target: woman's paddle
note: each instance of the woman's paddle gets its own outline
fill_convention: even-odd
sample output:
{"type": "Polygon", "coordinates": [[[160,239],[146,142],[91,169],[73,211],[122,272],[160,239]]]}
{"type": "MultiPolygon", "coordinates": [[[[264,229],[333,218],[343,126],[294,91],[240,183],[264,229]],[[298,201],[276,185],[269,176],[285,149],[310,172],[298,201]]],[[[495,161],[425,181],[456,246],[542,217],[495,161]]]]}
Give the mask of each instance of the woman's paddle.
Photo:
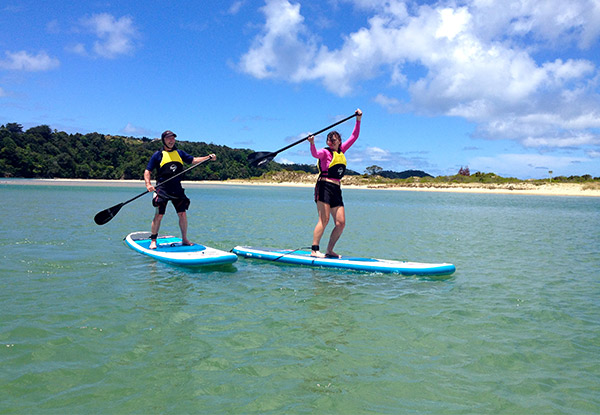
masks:
{"type": "Polygon", "coordinates": [[[259,152],[251,153],[247,158],[250,165],[257,167],[268,162],[273,160],[277,154],[286,150],[306,140],[311,136],[315,136],[354,117],[358,115],[356,111],[354,114],[341,120],[310,135],[289,145],[274,152],[259,152]]]}
{"type": "MultiPolygon", "coordinates": [[[[146,191],[122,203],[116,205],[97,213],[94,218],[95,224],[101,225],[105,224],[111,220],[120,210],[123,206],[150,192],[147,189],[146,191]]],[[[201,164],[205,161],[210,160],[210,156],[209,159],[204,160],[196,164],[195,164],[179,173],[161,183],[156,185],[155,188],[157,188],[163,185],[169,181],[187,172],[201,164]]]]}

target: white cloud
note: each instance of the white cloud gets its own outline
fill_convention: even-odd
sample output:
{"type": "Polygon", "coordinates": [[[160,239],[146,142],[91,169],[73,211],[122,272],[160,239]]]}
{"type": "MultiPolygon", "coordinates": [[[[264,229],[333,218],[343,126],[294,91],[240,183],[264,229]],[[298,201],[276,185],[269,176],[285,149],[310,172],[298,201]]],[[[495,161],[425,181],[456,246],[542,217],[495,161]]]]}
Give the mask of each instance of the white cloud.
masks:
{"type": "Polygon", "coordinates": [[[61,27],[59,21],[56,19],[54,19],[52,20],[46,24],[46,30],[48,33],[55,34],[60,33],[60,31],[61,27]]]}
{"type": "Polygon", "coordinates": [[[246,1],[240,0],[236,0],[238,1],[234,1],[228,10],[228,13],[232,15],[236,15],[241,9],[244,6],[245,2],[246,1]]]}
{"type": "MultiPolygon", "coordinates": [[[[93,15],[88,18],[84,18],[80,20],[81,25],[94,34],[98,38],[91,47],[94,55],[106,58],[114,58],[120,55],[128,54],[132,53],[135,48],[134,40],[139,36],[139,34],[133,22],[132,18],[125,16],[118,19],[107,13],[93,15]]],[[[79,53],[85,53],[86,49],[83,44],[79,44],[74,50],[79,53]]]]}
{"type": "Polygon", "coordinates": [[[477,157],[470,160],[469,165],[471,173],[478,171],[485,172],[493,172],[503,176],[526,177],[540,177],[540,171],[547,171],[552,170],[555,175],[560,175],[562,171],[568,170],[572,165],[590,163],[589,159],[581,157],[557,156],[537,154],[501,154],[494,157],[477,157]]]}
{"type": "Polygon", "coordinates": [[[385,108],[391,113],[403,113],[407,111],[407,105],[399,100],[395,98],[386,96],[386,95],[380,93],[373,99],[376,103],[385,108]]]}
{"type": "Polygon", "coordinates": [[[361,165],[366,166],[375,164],[381,167],[385,170],[403,171],[413,169],[429,169],[434,168],[422,154],[418,153],[415,154],[395,152],[377,147],[368,147],[364,148],[358,148],[353,151],[348,152],[346,155],[351,165],[361,165]]]}
{"type": "Polygon", "coordinates": [[[575,148],[590,145],[600,145],[600,137],[589,133],[581,133],[577,134],[569,134],[564,136],[552,137],[528,137],[523,140],[523,145],[526,147],[551,147],[566,148],[571,147],[575,148]]]}
{"type": "Polygon", "coordinates": [[[513,36],[532,36],[539,40],[554,43],[568,41],[574,41],[582,48],[588,48],[596,40],[600,33],[600,4],[595,0],[580,0],[565,2],[561,0],[527,1],[514,1],[508,4],[488,1],[489,0],[472,0],[471,4],[473,13],[477,18],[477,26],[480,34],[492,38],[506,34],[513,36]]]}
{"type": "Polygon", "coordinates": [[[300,81],[306,79],[304,63],[307,59],[311,59],[315,53],[313,41],[303,23],[304,18],[300,14],[300,5],[294,5],[284,0],[267,0],[266,5],[261,8],[266,17],[266,24],[263,33],[256,37],[251,48],[242,58],[240,64],[244,71],[259,79],[268,78],[281,78],[293,81],[300,81]]]}
{"type": "Polygon", "coordinates": [[[152,137],[156,134],[145,128],[136,126],[130,123],[128,123],[121,131],[125,134],[127,134],[133,136],[139,136],[152,137]]]}
{"type": "Polygon", "coordinates": [[[296,162],[292,161],[287,158],[283,157],[277,157],[276,162],[280,163],[281,164],[285,164],[289,165],[292,164],[296,164],[296,162]]]}
{"type": "Polygon", "coordinates": [[[25,51],[11,52],[6,51],[5,53],[6,59],[0,61],[0,69],[14,70],[35,72],[36,71],[45,71],[57,68],[60,64],[59,60],[49,56],[46,52],[42,51],[35,55],[33,55],[25,51]]]}
{"type": "Polygon", "coordinates": [[[351,33],[342,34],[344,43],[335,50],[322,43],[302,15],[300,5],[286,0],[267,0],[262,10],[266,18],[265,24],[240,62],[241,69],[259,79],[283,79],[291,82],[320,81],[328,91],[341,96],[351,94],[360,81],[385,76],[389,79],[387,90],[376,91],[374,100],[391,112],[412,112],[430,115],[459,116],[477,125],[476,134],[484,138],[517,140],[526,146],[558,147],[596,145],[600,137],[596,130],[600,123],[600,95],[597,90],[600,73],[594,63],[584,59],[562,59],[560,54],[569,48],[587,49],[597,44],[600,33],[600,4],[595,0],[575,0],[565,3],[561,0],[498,2],[486,0],[464,0],[460,7],[445,3],[416,5],[397,0],[382,2],[354,0],[354,5],[363,12],[370,13],[367,25],[351,33]],[[399,95],[410,92],[409,102],[395,97],[395,88],[401,88],[399,95]],[[417,64],[423,71],[411,70],[417,64]],[[549,56],[545,60],[537,56],[549,56]]]}
{"type": "Polygon", "coordinates": [[[392,153],[387,150],[382,149],[377,147],[368,147],[363,154],[368,159],[377,162],[385,161],[389,161],[393,159],[392,153]]]}
{"type": "Polygon", "coordinates": [[[77,44],[67,47],[66,50],[72,53],[78,54],[79,55],[86,56],[87,52],[84,44],[80,43],[77,43],[77,44]]]}

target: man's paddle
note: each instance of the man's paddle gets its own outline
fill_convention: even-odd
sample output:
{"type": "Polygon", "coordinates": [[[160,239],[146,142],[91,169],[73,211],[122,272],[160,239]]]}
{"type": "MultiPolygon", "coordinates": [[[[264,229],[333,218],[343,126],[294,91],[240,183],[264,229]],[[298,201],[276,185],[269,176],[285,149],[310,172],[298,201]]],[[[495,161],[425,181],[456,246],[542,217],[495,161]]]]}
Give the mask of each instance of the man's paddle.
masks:
{"type": "MultiPolygon", "coordinates": [[[[95,223],[99,225],[105,224],[111,220],[120,210],[123,206],[150,192],[147,189],[146,191],[122,203],[116,205],[97,213],[94,218],[95,223]]],[[[210,156],[209,159],[204,160],[196,164],[195,164],[179,173],[159,184],[154,187],[157,188],[163,185],[169,181],[187,172],[201,164],[205,161],[210,160],[210,156]]]]}
{"type": "Polygon", "coordinates": [[[315,136],[348,120],[358,115],[356,111],[354,114],[339,121],[316,132],[311,134],[308,136],[289,145],[274,152],[259,152],[251,153],[247,158],[250,165],[257,167],[268,162],[273,160],[277,154],[286,150],[306,140],[311,136],[315,136]]]}

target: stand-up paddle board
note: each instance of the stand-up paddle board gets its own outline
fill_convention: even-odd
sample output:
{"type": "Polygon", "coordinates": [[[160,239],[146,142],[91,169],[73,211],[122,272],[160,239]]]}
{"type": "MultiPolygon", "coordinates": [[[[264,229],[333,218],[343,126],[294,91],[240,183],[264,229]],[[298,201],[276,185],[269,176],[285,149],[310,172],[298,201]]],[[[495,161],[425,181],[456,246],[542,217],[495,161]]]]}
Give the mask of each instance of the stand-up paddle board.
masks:
{"type": "Polygon", "coordinates": [[[136,251],[161,261],[173,264],[187,266],[203,266],[233,263],[237,260],[237,256],[233,253],[220,250],[198,244],[188,245],[182,245],[182,239],[174,236],[157,236],[157,249],[150,249],[150,232],[135,232],[126,236],[124,240],[127,245],[136,251]]]}
{"type": "Polygon", "coordinates": [[[290,264],[314,266],[315,267],[327,267],[362,271],[386,273],[396,273],[404,275],[433,276],[450,275],[455,272],[455,265],[446,263],[434,264],[367,258],[353,257],[331,258],[323,258],[311,257],[311,251],[282,249],[283,250],[262,248],[237,246],[233,248],[232,252],[240,256],[290,264]]]}

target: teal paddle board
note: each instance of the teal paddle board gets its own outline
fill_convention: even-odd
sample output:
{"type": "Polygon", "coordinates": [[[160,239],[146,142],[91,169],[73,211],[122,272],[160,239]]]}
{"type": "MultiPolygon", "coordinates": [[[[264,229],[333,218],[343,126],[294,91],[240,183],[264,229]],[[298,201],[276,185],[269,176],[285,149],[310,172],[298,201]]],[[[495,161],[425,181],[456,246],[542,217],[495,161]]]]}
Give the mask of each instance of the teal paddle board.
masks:
{"type": "Polygon", "coordinates": [[[240,256],[248,258],[253,258],[276,262],[317,267],[326,267],[362,271],[385,273],[395,273],[405,275],[428,276],[435,276],[450,275],[454,273],[456,269],[453,264],[445,263],[424,263],[368,258],[353,257],[331,258],[320,258],[312,257],[310,251],[302,250],[278,249],[273,249],[241,246],[237,246],[233,248],[232,252],[240,256]]]}
{"type": "Polygon", "coordinates": [[[198,244],[188,246],[182,244],[182,239],[174,236],[157,236],[157,249],[150,249],[150,232],[135,232],[126,236],[124,240],[127,245],[134,250],[157,260],[173,264],[185,266],[204,266],[233,263],[237,260],[237,256],[233,253],[224,251],[198,244]]]}

